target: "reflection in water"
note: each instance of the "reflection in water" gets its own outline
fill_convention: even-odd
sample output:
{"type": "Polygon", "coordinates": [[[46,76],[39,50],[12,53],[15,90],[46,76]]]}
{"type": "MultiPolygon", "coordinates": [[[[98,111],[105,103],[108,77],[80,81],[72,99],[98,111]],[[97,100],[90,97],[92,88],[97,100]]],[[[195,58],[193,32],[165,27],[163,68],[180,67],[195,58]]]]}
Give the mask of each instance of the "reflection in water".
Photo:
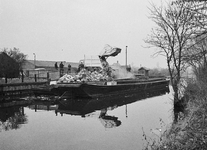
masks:
{"type": "Polygon", "coordinates": [[[0,111],[0,131],[4,130],[6,131],[14,129],[18,129],[20,128],[22,124],[26,124],[28,120],[27,121],[27,117],[24,113],[24,107],[17,106],[15,107],[1,108],[0,111]]]}
{"type": "Polygon", "coordinates": [[[31,109],[36,111],[35,112],[39,111],[38,110],[48,111],[52,111],[56,110],[56,106],[55,103],[52,102],[52,103],[48,101],[49,102],[43,102],[39,101],[39,102],[34,101],[31,105],[27,106],[31,109]]]}
{"type": "MultiPolygon", "coordinates": [[[[99,112],[99,115],[97,117],[105,128],[110,128],[117,127],[121,125],[121,121],[115,116],[111,116],[107,114],[107,112],[121,106],[126,105],[125,113],[127,118],[127,104],[133,103],[139,100],[142,100],[146,98],[158,96],[163,95],[169,92],[169,87],[165,89],[152,91],[147,91],[143,93],[139,93],[128,95],[122,95],[122,94],[115,96],[110,96],[93,99],[74,99],[68,98],[59,99],[57,106],[55,105],[54,101],[47,101],[39,99],[34,99],[32,104],[27,106],[29,108],[35,110],[35,112],[38,110],[51,111],[49,110],[55,111],[55,112],[57,116],[59,112],[63,117],[63,114],[73,115],[77,115],[83,117],[88,117],[93,116],[92,112],[99,112]]],[[[22,106],[12,106],[14,107],[0,108],[0,131],[4,130],[7,131],[13,129],[18,129],[20,128],[22,124],[24,124],[28,123],[28,121],[27,117],[24,113],[24,107],[22,106]]]]}
{"type": "Polygon", "coordinates": [[[107,109],[102,109],[100,114],[99,118],[101,122],[105,128],[110,128],[117,127],[121,125],[121,121],[117,119],[119,118],[118,117],[112,116],[107,115],[107,109]]]}
{"type": "Polygon", "coordinates": [[[169,98],[171,94],[166,94],[170,89],[163,89],[165,90],[148,91],[144,93],[139,93],[131,95],[118,95],[115,97],[110,97],[91,99],[63,99],[49,99],[38,97],[28,97],[31,101],[30,105],[19,106],[3,108],[0,105],[0,141],[1,149],[21,150],[24,149],[41,149],[48,150],[57,149],[61,150],[70,149],[101,149],[105,150],[110,149],[116,150],[117,149],[141,149],[143,142],[143,127],[146,135],[152,136],[147,130],[159,128],[160,126],[159,118],[162,118],[166,122],[171,121],[171,115],[169,120],[168,117],[172,114],[168,111],[173,107],[169,98]],[[10,129],[18,129],[17,132],[10,129]],[[27,125],[22,125],[22,123],[27,123],[27,125]],[[149,99],[143,100],[150,97],[154,97],[149,99]],[[57,118],[55,115],[55,111],[58,116],[57,118]],[[65,115],[61,118],[60,114],[65,115]],[[142,100],[139,102],[135,101],[142,100]]]}
{"type": "Polygon", "coordinates": [[[116,117],[107,115],[107,111],[112,110],[116,108],[121,106],[126,105],[126,118],[127,116],[127,104],[129,104],[135,102],[139,100],[142,100],[146,98],[158,96],[166,94],[168,92],[169,94],[169,87],[165,89],[152,91],[147,91],[143,93],[139,93],[128,95],[119,95],[111,97],[104,97],[93,99],[73,99],[69,98],[61,99],[59,102],[58,107],[56,111],[55,111],[57,116],[59,112],[63,117],[63,114],[74,115],[76,115],[84,117],[88,117],[93,112],[100,111],[100,113],[98,117],[103,125],[104,127],[108,128],[117,127],[121,125],[121,121],[116,117]]]}

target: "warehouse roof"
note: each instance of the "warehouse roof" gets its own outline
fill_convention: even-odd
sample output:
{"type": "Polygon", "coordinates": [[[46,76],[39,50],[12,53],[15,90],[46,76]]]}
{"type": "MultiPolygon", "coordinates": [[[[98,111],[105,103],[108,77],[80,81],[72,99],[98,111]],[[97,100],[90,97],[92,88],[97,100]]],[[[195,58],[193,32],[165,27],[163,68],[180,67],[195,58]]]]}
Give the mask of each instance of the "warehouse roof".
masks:
{"type": "MultiPolygon", "coordinates": [[[[36,67],[54,67],[54,64],[57,62],[58,63],[58,67],[61,62],[61,61],[49,61],[37,60],[33,61],[35,60],[26,60],[29,62],[33,64],[35,64],[36,67]]],[[[69,63],[71,66],[72,67],[76,67],[77,68],[79,64],[79,63],[72,62],[68,62],[62,61],[63,63],[65,68],[66,67],[67,67],[69,63]]]]}

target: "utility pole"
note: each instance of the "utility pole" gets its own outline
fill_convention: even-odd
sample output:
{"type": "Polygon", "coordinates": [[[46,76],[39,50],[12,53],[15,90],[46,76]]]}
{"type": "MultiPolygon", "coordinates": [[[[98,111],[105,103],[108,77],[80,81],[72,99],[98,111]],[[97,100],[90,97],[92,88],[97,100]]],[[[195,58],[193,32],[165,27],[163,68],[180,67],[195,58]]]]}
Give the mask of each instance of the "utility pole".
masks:
{"type": "Polygon", "coordinates": [[[129,46],[126,46],[126,71],[127,69],[127,47],[129,46]]]}
{"type": "Polygon", "coordinates": [[[37,54],[33,53],[34,57],[34,65],[36,69],[36,55],[37,54]]]}

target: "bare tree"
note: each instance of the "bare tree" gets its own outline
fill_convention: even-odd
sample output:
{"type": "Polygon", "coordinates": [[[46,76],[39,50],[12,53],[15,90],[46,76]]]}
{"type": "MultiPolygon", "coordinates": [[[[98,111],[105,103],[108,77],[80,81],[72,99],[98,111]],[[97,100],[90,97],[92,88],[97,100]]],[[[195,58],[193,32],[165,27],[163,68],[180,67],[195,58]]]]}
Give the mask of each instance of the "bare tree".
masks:
{"type": "Polygon", "coordinates": [[[184,8],[195,14],[193,19],[192,20],[191,25],[192,23],[192,28],[197,28],[201,29],[197,31],[199,31],[198,34],[199,36],[199,34],[203,34],[203,32],[206,32],[207,28],[207,1],[205,0],[179,0],[178,3],[186,3],[191,4],[187,7],[184,8]]]}
{"type": "Polygon", "coordinates": [[[189,47],[191,47],[193,39],[200,33],[201,33],[201,29],[197,26],[195,24],[198,17],[198,13],[189,9],[193,8],[192,7],[192,2],[172,1],[174,2],[168,2],[164,5],[158,7],[152,3],[150,10],[150,19],[157,25],[152,30],[151,35],[144,41],[150,45],[150,46],[158,48],[158,50],[156,54],[165,56],[167,63],[174,92],[174,102],[176,103],[179,99],[179,89],[178,89],[181,79],[181,72],[185,70],[188,64],[186,62],[186,55],[188,51],[189,47]]]}
{"type": "Polygon", "coordinates": [[[197,35],[195,37],[192,42],[193,44],[188,48],[188,52],[186,54],[186,60],[189,64],[195,68],[202,65],[207,65],[206,55],[207,53],[207,1],[205,0],[181,0],[179,1],[184,1],[185,3],[189,3],[191,4],[190,7],[186,7],[188,10],[196,14],[194,17],[194,18],[191,23],[193,28],[199,28],[197,35]]]}
{"type": "Polygon", "coordinates": [[[187,53],[186,56],[186,62],[190,64],[194,69],[198,68],[200,66],[204,66],[204,67],[206,66],[207,68],[207,57],[206,59],[207,51],[207,33],[205,33],[198,35],[194,40],[194,44],[189,48],[187,53]]]}
{"type": "Polygon", "coordinates": [[[15,60],[19,65],[20,71],[22,69],[22,65],[25,63],[27,55],[26,55],[21,52],[20,52],[19,48],[15,48],[15,46],[13,49],[3,48],[2,52],[3,51],[4,52],[9,56],[15,60]]]}

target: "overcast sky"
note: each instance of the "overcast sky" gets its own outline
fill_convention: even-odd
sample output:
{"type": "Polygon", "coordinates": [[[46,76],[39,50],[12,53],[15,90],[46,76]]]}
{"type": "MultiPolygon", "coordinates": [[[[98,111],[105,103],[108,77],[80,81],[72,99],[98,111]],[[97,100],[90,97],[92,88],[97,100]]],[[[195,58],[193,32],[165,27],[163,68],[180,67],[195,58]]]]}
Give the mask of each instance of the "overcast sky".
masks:
{"type": "MultiPolygon", "coordinates": [[[[161,56],[155,58],[151,56],[155,53],[155,49],[144,48],[146,45],[143,40],[150,34],[151,29],[153,26],[153,22],[148,18],[149,14],[148,8],[150,5],[149,1],[129,0],[0,0],[0,48],[11,48],[15,47],[19,48],[21,52],[28,55],[28,59],[34,60],[34,52],[37,60],[65,61],[74,62],[79,62],[79,60],[84,58],[84,55],[98,55],[103,49],[106,44],[121,48],[122,52],[118,56],[107,58],[110,64],[114,63],[118,61],[123,65],[125,64],[126,46],[128,46],[127,63],[137,67],[142,66],[150,68],[159,67],[166,68],[165,58],[161,56]]],[[[161,0],[151,0],[150,2],[158,3],[161,0]]]]}

